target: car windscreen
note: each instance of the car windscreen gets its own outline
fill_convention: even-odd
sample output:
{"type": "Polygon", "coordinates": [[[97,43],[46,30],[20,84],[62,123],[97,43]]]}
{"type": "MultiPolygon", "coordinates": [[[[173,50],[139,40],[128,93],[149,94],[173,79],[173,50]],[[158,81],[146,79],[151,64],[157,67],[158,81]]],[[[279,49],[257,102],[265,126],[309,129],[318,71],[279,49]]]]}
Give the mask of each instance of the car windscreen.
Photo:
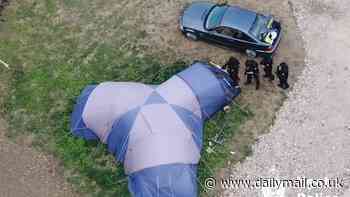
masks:
{"type": "Polygon", "coordinates": [[[256,38],[260,40],[263,40],[262,35],[267,29],[268,21],[269,23],[268,17],[265,16],[258,13],[253,24],[249,31],[249,33],[255,37],[256,38]]]}
{"type": "Polygon", "coordinates": [[[219,26],[225,13],[227,9],[227,6],[224,6],[216,5],[210,12],[208,15],[206,22],[206,27],[207,29],[211,29],[215,28],[219,26]]]}

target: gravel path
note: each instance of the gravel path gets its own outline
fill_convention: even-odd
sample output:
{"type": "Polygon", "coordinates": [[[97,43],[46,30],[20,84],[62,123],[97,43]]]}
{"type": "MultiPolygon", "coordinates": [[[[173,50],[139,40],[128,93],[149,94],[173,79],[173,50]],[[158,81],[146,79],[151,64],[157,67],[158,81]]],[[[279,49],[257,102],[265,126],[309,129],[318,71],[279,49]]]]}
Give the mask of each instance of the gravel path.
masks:
{"type": "Polygon", "coordinates": [[[77,195],[73,193],[70,187],[64,181],[62,177],[57,170],[57,163],[53,158],[43,155],[43,154],[17,144],[12,143],[5,136],[6,123],[0,118],[0,197],[72,197],[77,195]]]}
{"type": "Polygon", "coordinates": [[[335,178],[345,179],[345,187],[339,188],[306,189],[302,188],[287,188],[278,190],[268,189],[245,189],[241,187],[237,189],[227,189],[222,196],[247,197],[316,197],[340,196],[350,197],[350,193],[344,194],[350,187],[350,52],[350,11],[350,0],[295,0],[290,2],[293,6],[299,27],[302,31],[307,55],[306,68],[278,114],[274,125],[269,134],[262,136],[254,147],[253,155],[241,164],[236,165],[232,171],[232,177],[254,179],[260,177],[286,179],[296,179],[302,177],[325,180],[335,178]]]}

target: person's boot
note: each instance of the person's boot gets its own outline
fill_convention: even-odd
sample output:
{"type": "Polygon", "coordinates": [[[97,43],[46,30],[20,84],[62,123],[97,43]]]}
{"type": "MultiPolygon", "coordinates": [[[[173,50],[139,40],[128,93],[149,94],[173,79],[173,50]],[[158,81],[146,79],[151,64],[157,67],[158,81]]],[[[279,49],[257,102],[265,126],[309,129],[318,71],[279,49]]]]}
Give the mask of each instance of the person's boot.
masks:
{"type": "Polygon", "coordinates": [[[287,83],[286,82],[283,86],[283,89],[288,89],[289,88],[289,84],[287,83]]]}

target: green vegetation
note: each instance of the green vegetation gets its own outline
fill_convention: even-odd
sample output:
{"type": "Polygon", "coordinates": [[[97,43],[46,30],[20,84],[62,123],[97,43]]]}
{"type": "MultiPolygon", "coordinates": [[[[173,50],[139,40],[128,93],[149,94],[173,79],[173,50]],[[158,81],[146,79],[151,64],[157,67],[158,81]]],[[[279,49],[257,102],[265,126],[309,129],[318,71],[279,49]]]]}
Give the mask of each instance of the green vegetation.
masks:
{"type": "Polygon", "coordinates": [[[234,137],[235,133],[246,118],[248,118],[251,114],[236,107],[232,106],[230,110],[226,112],[220,112],[216,114],[214,118],[206,123],[205,127],[204,136],[204,146],[200,163],[199,172],[199,180],[202,193],[203,192],[209,192],[211,191],[206,191],[203,184],[205,179],[209,177],[215,177],[216,170],[225,166],[230,156],[232,157],[231,153],[230,144],[228,141],[234,137]],[[213,139],[220,139],[221,136],[224,140],[223,143],[216,143],[213,139]],[[222,133],[222,136],[219,134],[222,133]],[[216,136],[220,136],[219,138],[216,136]]]}
{"type": "MultiPolygon", "coordinates": [[[[3,104],[10,126],[9,136],[14,136],[34,134],[34,145],[57,156],[62,162],[64,169],[64,176],[82,191],[95,196],[129,196],[127,189],[127,182],[122,167],[108,154],[105,146],[95,142],[87,142],[73,137],[69,130],[69,120],[71,111],[76,98],[86,85],[106,81],[137,81],[145,83],[160,83],[184,68],[186,62],[177,62],[171,65],[161,65],[156,57],[144,55],[142,45],[137,41],[145,36],[145,32],[137,31],[137,24],[127,22],[141,19],[124,17],[123,12],[132,12],[132,7],[106,17],[97,11],[105,5],[103,0],[87,1],[64,1],[60,4],[52,0],[29,1],[13,1],[4,14],[7,22],[0,24],[0,55],[13,67],[10,71],[0,68],[0,78],[8,84],[7,98],[3,104]]],[[[200,181],[211,175],[218,167],[222,167],[229,154],[228,144],[214,146],[212,153],[207,153],[210,139],[224,128],[225,139],[229,139],[248,115],[233,106],[231,111],[224,116],[223,111],[205,126],[205,144],[200,169],[200,181]]],[[[120,0],[116,2],[125,4],[127,1],[120,0]]]]}

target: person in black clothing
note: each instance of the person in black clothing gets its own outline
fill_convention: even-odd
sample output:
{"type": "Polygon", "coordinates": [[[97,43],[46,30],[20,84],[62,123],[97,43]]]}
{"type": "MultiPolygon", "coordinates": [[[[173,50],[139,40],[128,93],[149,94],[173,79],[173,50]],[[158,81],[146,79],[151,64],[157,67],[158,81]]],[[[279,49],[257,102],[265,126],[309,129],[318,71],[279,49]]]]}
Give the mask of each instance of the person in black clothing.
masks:
{"type": "Polygon", "coordinates": [[[285,89],[289,88],[288,79],[289,72],[289,68],[287,64],[284,62],[282,63],[277,67],[276,74],[277,75],[279,79],[279,84],[277,85],[283,89],[285,89]]]}
{"type": "Polygon", "coordinates": [[[254,60],[247,60],[245,64],[246,65],[245,74],[247,77],[247,81],[244,83],[247,85],[251,83],[253,78],[255,79],[256,83],[256,89],[259,89],[260,86],[259,73],[258,63],[254,60]]]}
{"type": "Polygon", "coordinates": [[[240,62],[234,57],[232,55],[228,61],[222,68],[226,70],[227,68],[227,71],[232,79],[234,81],[238,83],[236,84],[238,84],[240,80],[239,75],[240,62]]]}
{"type": "Polygon", "coordinates": [[[264,78],[268,78],[270,82],[274,80],[274,76],[272,71],[273,69],[273,60],[272,55],[268,55],[268,56],[263,57],[262,61],[259,63],[264,66],[263,67],[265,74],[264,73],[264,78]]]}

